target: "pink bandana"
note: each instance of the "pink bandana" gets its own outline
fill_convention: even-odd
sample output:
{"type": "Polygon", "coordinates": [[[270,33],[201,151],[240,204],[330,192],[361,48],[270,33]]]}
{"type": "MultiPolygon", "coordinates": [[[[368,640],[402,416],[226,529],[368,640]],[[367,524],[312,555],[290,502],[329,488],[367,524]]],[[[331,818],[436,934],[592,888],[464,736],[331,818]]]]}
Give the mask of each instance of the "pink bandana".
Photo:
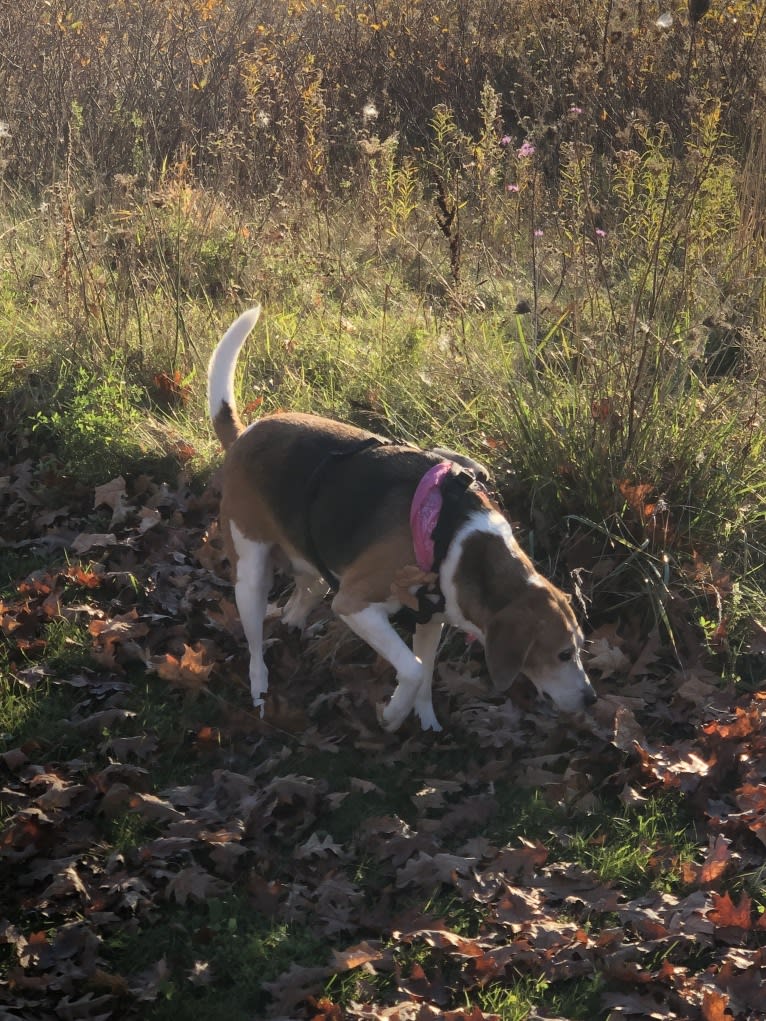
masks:
{"type": "Polygon", "coordinates": [[[434,545],[432,534],[437,524],[442,506],[442,498],[440,487],[443,480],[453,469],[452,462],[442,461],[427,471],[420,481],[413,498],[410,510],[410,524],[417,565],[422,571],[431,571],[434,559],[434,545]]]}

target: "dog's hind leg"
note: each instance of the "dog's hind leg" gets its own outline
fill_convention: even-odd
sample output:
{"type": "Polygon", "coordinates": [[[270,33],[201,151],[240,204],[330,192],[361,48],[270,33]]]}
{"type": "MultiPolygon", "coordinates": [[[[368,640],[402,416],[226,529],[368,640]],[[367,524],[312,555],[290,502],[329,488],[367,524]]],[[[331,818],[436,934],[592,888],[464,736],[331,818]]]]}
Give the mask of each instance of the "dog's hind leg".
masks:
{"type": "Polygon", "coordinates": [[[417,624],[413,640],[413,651],[422,663],[423,677],[415,699],[414,708],[420,720],[423,730],[441,731],[442,728],[437,719],[432,705],[432,683],[436,658],[443,627],[443,618],[436,616],[424,624],[417,624]]]}
{"type": "Polygon", "coordinates": [[[268,596],[272,582],[271,543],[247,539],[232,521],[230,526],[233,545],[237,556],[236,568],[235,595],[237,606],[250,651],[250,663],[249,672],[251,695],[254,706],[263,712],[263,697],[268,687],[268,672],[263,657],[263,624],[266,613],[268,596]]]}
{"type": "Polygon", "coordinates": [[[286,603],[282,611],[282,621],[289,627],[303,629],[309,614],[314,608],[320,604],[328,590],[328,584],[318,575],[309,573],[299,572],[295,574],[295,588],[286,603]]]}

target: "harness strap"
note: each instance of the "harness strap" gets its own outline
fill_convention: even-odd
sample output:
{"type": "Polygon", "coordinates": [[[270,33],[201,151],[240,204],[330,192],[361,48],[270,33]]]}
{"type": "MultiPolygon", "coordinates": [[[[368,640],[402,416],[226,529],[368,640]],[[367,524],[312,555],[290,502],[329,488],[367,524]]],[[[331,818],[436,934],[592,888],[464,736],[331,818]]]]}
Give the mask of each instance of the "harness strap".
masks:
{"type": "Polygon", "coordinates": [[[330,569],[319,551],[312,529],[312,506],[321,485],[323,475],[330,464],[334,464],[354,456],[369,448],[388,445],[392,445],[392,441],[374,436],[370,436],[344,450],[333,450],[322,459],[315,468],[309,479],[306,490],[306,528],[307,550],[310,558],[330,587],[333,592],[337,592],[339,588],[339,580],[330,569]]]}

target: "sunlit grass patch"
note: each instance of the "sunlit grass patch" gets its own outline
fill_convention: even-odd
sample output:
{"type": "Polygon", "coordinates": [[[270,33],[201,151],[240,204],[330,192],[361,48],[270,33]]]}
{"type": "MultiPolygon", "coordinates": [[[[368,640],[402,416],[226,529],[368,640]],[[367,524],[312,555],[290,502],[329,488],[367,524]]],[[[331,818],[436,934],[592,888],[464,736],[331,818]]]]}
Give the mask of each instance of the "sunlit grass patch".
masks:
{"type": "Polygon", "coordinates": [[[539,1006],[550,984],[545,979],[519,975],[512,980],[502,983],[492,983],[484,990],[466,997],[466,1006],[479,1005],[483,1011],[497,1015],[503,1021],[526,1021],[534,1009],[539,1006]]]}
{"type": "Polygon", "coordinates": [[[682,884],[682,865],[692,861],[698,849],[691,827],[691,818],[687,816],[681,800],[668,797],[650,798],[645,804],[616,814],[603,812],[596,816],[594,828],[582,822],[566,835],[564,852],[598,875],[602,880],[613,883],[630,894],[637,895],[650,886],[670,891],[679,889],[682,884]]]}

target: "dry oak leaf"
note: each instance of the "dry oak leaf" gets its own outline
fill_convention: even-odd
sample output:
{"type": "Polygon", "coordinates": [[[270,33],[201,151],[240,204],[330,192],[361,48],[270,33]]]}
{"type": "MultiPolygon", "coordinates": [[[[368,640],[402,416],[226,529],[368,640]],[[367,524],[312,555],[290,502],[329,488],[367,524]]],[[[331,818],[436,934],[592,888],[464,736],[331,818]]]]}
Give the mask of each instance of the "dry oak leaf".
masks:
{"type": "Polygon", "coordinates": [[[684,883],[696,883],[703,886],[710,885],[715,882],[727,871],[731,864],[732,855],[729,849],[731,841],[721,835],[717,835],[714,839],[711,835],[709,848],[704,862],[700,865],[688,863],[682,864],[682,872],[684,883]]]}
{"type": "Polygon", "coordinates": [[[116,723],[131,719],[137,715],[135,711],[125,709],[117,707],[98,711],[80,720],[72,721],[72,725],[80,732],[98,734],[111,727],[116,723]]]}
{"type": "Polygon", "coordinates": [[[446,803],[445,795],[460,792],[465,785],[459,781],[434,779],[425,786],[413,794],[410,799],[417,808],[424,811],[443,807],[446,803]]]}
{"type": "Polygon", "coordinates": [[[71,896],[77,893],[84,902],[90,902],[92,898],[81,878],[75,866],[72,862],[61,868],[47,888],[40,894],[36,904],[39,909],[45,906],[53,900],[71,896]]]}
{"type": "Polygon", "coordinates": [[[375,793],[382,796],[384,793],[380,787],[371,781],[365,779],[351,776],[349,780],[351,791],[356,791],[365,794],[375,793]]]}
{"type": "Polygon", "coordinates": [[[660,641],[659,628],[655,626],[650,633],[638,656],[629,671],[628,676],[632,678],[643,676],[652,672],[650,668],[659,658],[660,650],[660,641]]]}
{"type": "Polygon", "coordinates": [[[217,897],[222,895],[228,887],[226,883],[218,879],[199,866],[190,866],[183,869],[172,878],[168,884],[166,891],[168,899],[172,896],[180,904],[185,904],[188,899],[199,902],[203,902],[212,897],[217,897]]]}
{"type": "Polygon", "coordinates": [[[316,832],[313,832],[306,843],[297,847],[293,853],[293,857],[297,859],[306,859],[314,857],[324,857],[331,853],[339,857],[344,857],[344,851],[341,845],[335,843],[330,835],[320,838],[316,832]]]}
{"type": "Polygon", "coordinates": [[[319,992],[327,980],[333,973],[330,967],[306,967],[293,963],[290,968],[273,981],[262,983],[262,987],[273,996],[274,1002],[269,1009],[272,1014],[283,1014],[292,1013],[293,1009],[302,1001],[307,999],[309,995],[319,992]]]}
{"type": "Polygon", "coordinates": [[[741,811],[741,818],[760,841],[766,845],[766,783],[751,783],[747,782],[740,787],[734,792],[737,804],[741,811]]]}
{"type": "Polygon", "coordinates": [[[217,608],[203,607],[203,613],[212,627],[236,638],[241,634],[242,630],[241,620],[235,602],[221,597],[217,608]]]}
{"type": "Polygon", "coordinates": [[[94,548],[103,548],[117,545],[118,541],[115,533],[81,533],[71,541],[70,548],[73,553],[80,555],[94,548]]]}
{"type": "Polygon", "coordinates": [[[338,972],[351,970],[374,961],[382,960],[388,952],[384,951],[380,941],[364,941],[343,951],[333,950],[332,963],[334,971],[338,972]]]}
{"type": "Polygon", "coordinates": [[[22,626],[16,615],[19,609],[10,606],[0,599],[0,629],[4,634],[9,635],[18,628],[22,626]]]}
{"type": "Polygon", "coordinates": [[[702,730],[709,736],[716,736],[722,739],[739,739],[752,736],[761,730],[762,722],[760,707],[754,702],[746,708],[736,706],[733,714],[729,714],[729,718],[725,720],[715,720],[703,725],[702,730]]]}
{"type": "Polygon", "coordinates": [[[16,772],[29,761],[27,754],[20,748],[14,748],[0,754],[0,758],[4,761],[7,768],[12,772],[16,772]]]}
{"type": "Polygon", "coordinates": [[[710,771],[712,763],[702,758],[698,753],[694,745],[687,741],[682,741],[675,745],[662,747],[653,751],[641,745],[634,745],[642,766],[648,775],[667,789],[677,788],[687,793],[696,790],[710,771]]]}
{"type": "Polygon", "coordinates": [[[486,948],[476,941],[445,929],[419,929],[406,933],[394,931],[392,935],[394,940],[410,944],[421,941],[432,947],[445,950],[459,957],[479,958],[484,956],[486,948]]]}
{"type": "Polygon", "coordinates": [[[64,1021],[106,1021],[113,1017],[113,996],[108,993],[97,997],[91,991],[75,1001],[67,995],[56,1004],[56,1017],[64,1021]],[[99,1013],[100,1008],[108,1007],[106,1013],[99,1013]]]}
{"type": "Polygon", "coordinates": [[[71,564],[65,571],[61,572],[61,577],[73,582],[80,586],[91,589],[99,587],[102,583],[104,579],[104,572],[101,565],[96,565],[92,568],[85,569],[80,564],[71,564]]]}
{"type": "Polygon", "coordinates": [[[625,752],[631,752],[636,745],[646,746],[646,737],[643,730],[631,710],[626,706],[622,705],[617,708],[614,719],[612,742],[616,747],[625,752]]]}
{"type": "Polygon", "coordinates": [[[703,1021],[730,1021],[732,1015],[726,1012],[729,1000],[728,995],[714,990],[708,990],[704,992],[701,1009],[703,1021]]]}
{"type": "Polygon", "coordinates": [[[94,500],[94,509],[104,504],[110,507],[114,510],[121,506],[126,495],[126,480],[121,475],[99,486],[95,487],[94,500]]]}
{"type": "Polygon", "coordinates": [[[609,677],[626,670],[630,665],[630,661],[622,650],[611,645],[607,639],[603,638],[592,642],[588,649],[587,665],[589,669],[596,669],[600,671],[603,678],[609,677]]]}
{"type": "Polygon", "coordinates": [[[146,819],[156,821],[170,821],[181,820],[185,818],[184,814],[175,809],[170,803],[150,794],[133,793],[130,798],[129,804],[131,808],[146,819]]]}
{"type": "Polygon", "coordinates": [[[93,506],[97,507],[102,505],[111,507],[111,520],[108,528],[118,528],[124,525],[133,513],[133,508],[129,502],[125,479],[121,475],[109,482],[105,482],[103,486],[96,486],[96,491],[93,506]]]}
{"type": "Polygon", "coordinates": [[[676,696],[684,701],[696,706],[704,706],[716,690],[717,684],[721,680],[713,675],[706,676],[703,671],[696,669],[687,674],[683,674],[683,681],[676,690],[676,696]]]}
{"type": "Polygon", "coordinates": [[[441,884],[455,884],[459,875],[464,877],[471,875],[476,864],[476,859],[445,853],[438,853],[433,856],[421,851],[417,856],[409,859],[403,868],[397,870],[396,883],[398,889],[414,884],[429,891],[441,884]]]}
{"type": "Polygon", "coordinates": [[[138,528],[139,534],[143,534],[152,528],[161,523],[162,519],[159,510],[146,506],[140,507],[139,516],[140,516],[138,528]]]}
{"type": "Polygon", "coordinates": [[[179,658],[170,654],[154,657],[150,660],[150,666],[162,678],[166,680],[172,685],[192,691],[200,691],[206,685],[215,664],[207,661],[207,651],[201,645],[191,646],[184,644],[184,654],[179,658]]]}
{"type": "Polygon", "coordinates": [[[714,923],[717,929],[734,927],[748,931],[752,928],[751,913],[751,898],[744,892],[741,897],[739,904],[735,905],[728,892],[722,895],[711,893],[713,909],[706,912],[707,918],[714,923]]]}
{"type": "Polygon", "coordinates": [[[145,637],[149,632],[149,625],[139,619],[138,611],[134,608],[127,613],[116,616],[108,620],[91,620],[88,626],[88,630],[94,640],[94,653],[98,661],[110,666],[115,665],[116,645],[131,645],[131,652],[135,651],[132,647],[138,638],[145,637]]]}
{"type": "Polygon", "coordinates": [[[39,786],[46,786],[45,792],[35,798],[35,804],[44,809],[68,808],[75,797],[88,788],[81,784],[72,783],[54,773],[42,773],[35,776],[30,783],[30,790],[34,795],[34,789],[39,786]]]}

